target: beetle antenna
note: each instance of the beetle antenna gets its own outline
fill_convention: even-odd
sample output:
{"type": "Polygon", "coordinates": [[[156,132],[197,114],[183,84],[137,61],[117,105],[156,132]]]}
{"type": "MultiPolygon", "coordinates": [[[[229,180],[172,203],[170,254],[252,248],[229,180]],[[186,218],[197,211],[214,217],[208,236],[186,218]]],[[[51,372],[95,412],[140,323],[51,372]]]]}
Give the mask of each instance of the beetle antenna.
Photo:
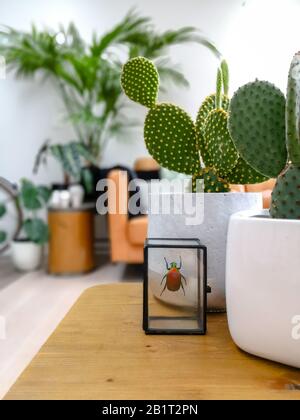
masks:
{"type": "Polygon", "coordinates": [[[168,262],[166,258],[164,258],[165,262],[166,262],[166,266],[167,270],[170,270],[168,262]]]}

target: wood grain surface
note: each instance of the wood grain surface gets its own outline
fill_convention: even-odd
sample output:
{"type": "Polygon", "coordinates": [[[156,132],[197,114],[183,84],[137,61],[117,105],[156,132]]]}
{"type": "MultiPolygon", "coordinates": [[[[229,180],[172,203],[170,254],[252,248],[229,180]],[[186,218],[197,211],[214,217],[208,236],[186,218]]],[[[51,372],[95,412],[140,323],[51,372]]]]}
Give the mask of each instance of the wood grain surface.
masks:
{"type": "Polygon", "coordinates": [[[146,336],[142,330],[142,285],[132,284],[120,284],[92,288],[85,292],[7,395],[5,399],[14,400],[42,399],[51,400],[93,400],[134,399],[138,400],[233,399],[300,399],[300,371],[250,356],[240,351],[231,340],[228,329],[226,315],[208,315],[208,336],[146,336]]]}

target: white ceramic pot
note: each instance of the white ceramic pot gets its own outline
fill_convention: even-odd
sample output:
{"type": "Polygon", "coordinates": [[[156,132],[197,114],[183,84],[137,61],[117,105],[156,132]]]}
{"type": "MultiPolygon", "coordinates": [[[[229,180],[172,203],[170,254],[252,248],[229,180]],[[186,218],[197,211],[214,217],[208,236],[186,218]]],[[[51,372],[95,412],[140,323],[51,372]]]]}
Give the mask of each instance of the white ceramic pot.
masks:
{"type": "Polygon", "coordinates": [[[33,271],[37,270],[41,265],[43,253],[43,248],[41,245],[37,245],[31,242],[27,241],[14,241],[11,246],[12,252],[12,260],[15,267],[18,271],[26,272],[33,271]]]}
{"type": "Polygon", "coordinates": [[[239,347],[248,353],[295,367],[300,368],[300,260],[299,256],[300,244],[300,221],[284,220],[276,220],[269,218],[268,212],[244,212],[233,216],[230,223],[228,237],[226,286],[228,319],[232,338],[239,347]]]}
{"type": "Polygon", "coordinates": [[[84,199],[85,192],[83,187],[80,185],[74,185],[69,188],[69,189],[71,204],[72,208],[78,209],[82,206],[84,199]]]}
{"type": "MultiPolygon", "coordinates": [[[[262,195],[259,193],[221,193],[215,194],[212,193],[208,194],[162,194],[150,196],[149,229],[148,238],[164,238],[171,239],[175,238],[190,239],[198,238],[208,249],[208,284],[212,287],[212,292],[208,297],[208,308],[213,311],[224,311],[226,307],[225,294],[225,271],[226,249],[228,226],[229,220],[232,215],[237,212],[250,209],[260,211],[262,208],[262,195]],[[157,214],[157,202],[163,203],[170,201],[171,203],[172,214],[157,214]],[[182,210],[183,195],[186,200],[185,211],[182,210]],[[189,217],[194,214],[195,208],[198,208],[197,217],[189,217]]],[[[157,298],[161,297],[154,292],[157,298]]],[[[194,301],[193,306],[196,302],[196,296],[194,301]]]]}

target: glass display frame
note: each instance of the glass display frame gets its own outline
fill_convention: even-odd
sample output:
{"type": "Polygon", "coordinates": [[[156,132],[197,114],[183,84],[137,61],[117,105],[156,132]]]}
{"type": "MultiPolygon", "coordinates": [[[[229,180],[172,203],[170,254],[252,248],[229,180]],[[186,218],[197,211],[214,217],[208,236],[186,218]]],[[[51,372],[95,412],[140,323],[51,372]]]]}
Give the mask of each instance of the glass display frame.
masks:
{"type": "Polygon", "coordinates": [[[150,238],[145,243],[144,283],[143,328],[147,335],[205,335],[207,331],[207,294],[209,290],[207,283],[207,248],[197,239],[172,239],[150,238]]]}

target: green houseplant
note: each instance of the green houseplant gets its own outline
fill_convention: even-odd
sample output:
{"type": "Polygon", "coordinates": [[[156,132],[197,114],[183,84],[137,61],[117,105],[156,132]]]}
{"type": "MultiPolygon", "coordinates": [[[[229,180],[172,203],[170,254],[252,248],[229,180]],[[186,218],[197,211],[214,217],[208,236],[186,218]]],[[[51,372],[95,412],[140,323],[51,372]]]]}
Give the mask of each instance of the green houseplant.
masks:
{"type": "Polygon", "coordinates": [[[100,159],[107,144],[113,135],[120,134],[123,129],[133,124],[125,115],[127,104],[123,97],[119,82],[119,75],[122,66],[128,59],[142,54],[155,61],[164,80],[170,80],[180,85],[188,85],[182,73],[169,64],[168,48],[173,45],[191,42],[197,42],[209,47],[218,57],[221,53],[195,28],[187,27],[160,33],[154,28],[152,20],[131,11],[123,20],[103,36],[99,36],[95,33],[91,42],[86,42],[81,36],[74,24],[70,24],[68,28],[60,27],[58,31],[40,31],[34,26],[30,32],[22,32],[8,27],[0,32],[0,53],[5,57],[9,70],[14,70],[18,76],[33,78],[38,72],[54,81],[66,110],[67,118],[74,128],[75,138],[67,145],[45,143],[39,153],[35,165],[36,170],[50,153],[61,163],[67,182],[70,177],[78,182],[83,174],[86,185],[91,185],[90,170],[81,171],[83,166],[99,165],[100,159]]]}
{"type": "Polygon", "coordinates": [[[270,82],[257,80],[242,87],[236,92],[231,103],[229,125],[231,134],[236,146],[245,159],[258,170],[265,175],[278,178],[273,194],[270,212],[243,212],[234,216],[230,223],[228,244],[227,291],[228,317],[231,334],[237,345],[245,351],[258,356],[295,367],[300,368],[299,352],[300,346],[298,335],[300,281],[299,280],[300,261],[299,256],[300,232],[300,128],[299,124],[300,100],[300,53],[296,53],[292,61],[288,79],[287,97],[270,82]]]}
{"type": "Polygon", "coordinates": [[[12,256],[13,262],[16,268],[21,271],[31,271],[37,269],[41,263],[43,247],[48,241],[49,235],[48,227],[44,220],[40,216],[41,211],[45,210],[50,198],[51,193],[48,188],[40,186],[35,186],[30,180],[22,179],[19,194],[17,199],[23,215],[22,228],[19,235],[12,243],[12,256]]]}
{"type": "Polygon", "coordinates": [[[143,57],[139,57],[131,60],[124,66],[122,74],[122,84],[124,91],[130,99],[151,109],[146,118],[144,134],[147,147],[150,153],[164,168],[188,175],[192,175],[194,180],[194,192],[197,179],[205,179],[205,192],[228,192],[231,184],[249,184],[260,183],[269,179],[257,171],[244,160],[237,150],[229,132],[228,125],[229,114],[228,110],[230,103],[228,96],[229,88],[229,71],[226,61],[222,61],[218,70],[216,93],[207,97],[201,106],[195,123],[185,111],[172,104],[158,103],[157,99],[159,90],[159,71],[151,61],[143,57]]]}
{"type": "Polygon", "coordinates": [[[272,218],[281,219],[300,219],[300,130],[299,126],[300,80],[300,52],[294,56],[291,66],[288,81],[287,97],[275,86],[265,81],[256,81],[243,86],[236,93],[231,104],[229,126],[232,138],[237,148],[247,161],[259,171],[266,176],[277,178],[277,182],[273,193],[270,214],[272,218]]]}
{"type": "MultiPolygon", "coordinates": [[[[197,187],[204,181],[205,201],[204,215],[196,213],[191,225],[186,214],[150,214],[150,221],[149,233],[150,237],[178,238],[198,238],[209,247],[208,272],[212,293],[209,297],[209,309],[222,311],[225,307],[225,253],[228,222],[233,213],[248,209],[260,210],[262,206],[262,198],[260,194],[230,193],[230,184],[249,184],[260,183],[268,179],[247,162],[237,150],[229,132],[228,124],[230,100],[228,96],[229,90],[229,69],[226,61],[221,60],[217,74],[216,92],[207,97],[200,108],[195,122],[184,110],[173,104],[158,102],[159,84],[159,72],[154,63],[143,57],[137,57],[125,64],[121,77],[121,83],[124,91],[130,99],[149,108],[145,123],[144,132],[145,142],[150,153],[163,167],[192,177],[192,188],[194,193],[201,192],[197,187]]],[[[156,201],[167,200],[174,204],[173,208],[183,208],[184,194],[164,194],[156,197],[156,201]]],[[[198,208],[202,208],[202,194],[195,194],[195,199],[199,204],[198,208]]],[[[192,214],[195,209],[191,208],[188,213],[192,214]]],[[[168,295],[163,299],[168,302],[168,295]]]]}

